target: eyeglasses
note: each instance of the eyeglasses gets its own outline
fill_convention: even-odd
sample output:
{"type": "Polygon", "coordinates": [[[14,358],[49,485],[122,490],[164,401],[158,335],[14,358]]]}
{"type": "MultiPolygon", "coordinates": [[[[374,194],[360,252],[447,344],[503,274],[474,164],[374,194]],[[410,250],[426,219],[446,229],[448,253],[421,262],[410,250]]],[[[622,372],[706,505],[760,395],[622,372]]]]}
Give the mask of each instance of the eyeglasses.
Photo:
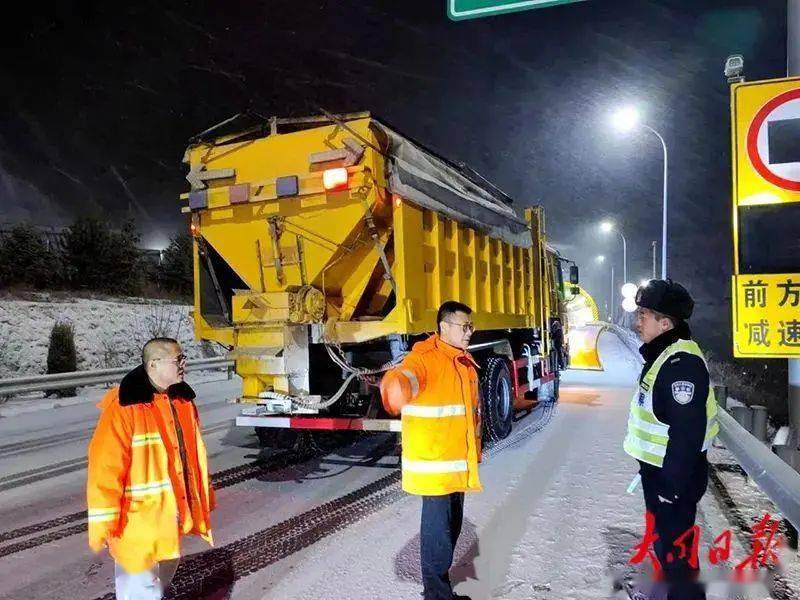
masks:
{"type": "Polygon", "coordinates": [[[172,358],[157,358],[152,360],[157,361],[166,361],[175,363],[177,365],[185,364],[187,358],[183,353],[177,356],[172,358]]]}
{"type": "Polygon", "coordinates": [[[469,332],[475,332],[475,324],[469,321],[464,323],[458,323],[444,320],[444,322],[455,326],[459,326],[465,334],[469,332]]]}

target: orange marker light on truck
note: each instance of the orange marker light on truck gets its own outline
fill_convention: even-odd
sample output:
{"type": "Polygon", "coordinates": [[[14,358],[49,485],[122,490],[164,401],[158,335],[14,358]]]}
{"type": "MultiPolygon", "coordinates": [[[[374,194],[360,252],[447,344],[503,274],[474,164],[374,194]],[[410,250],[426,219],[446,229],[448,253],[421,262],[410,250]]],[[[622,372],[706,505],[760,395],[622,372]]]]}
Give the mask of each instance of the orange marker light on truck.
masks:
{"type": "Polygon", "coordinates": [[[346,168],[335,168],[326,170],[323,173],[323,185],[325,190],[329,191],[345,189],[348,183],[348,173],[346,168]]]}

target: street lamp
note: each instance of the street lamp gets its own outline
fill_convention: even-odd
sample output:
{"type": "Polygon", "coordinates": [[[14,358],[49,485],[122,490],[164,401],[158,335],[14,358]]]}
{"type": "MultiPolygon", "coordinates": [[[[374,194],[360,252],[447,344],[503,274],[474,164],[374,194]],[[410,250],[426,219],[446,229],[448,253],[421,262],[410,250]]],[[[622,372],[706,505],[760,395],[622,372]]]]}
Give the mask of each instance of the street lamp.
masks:
{"type": "Polygon", "coordinates": [[[641,127],[653,133],[659,140],[662,146],[663,152],[663,198],[662,221],[662,261],[661,278],[666,280],[667,274],[667,218],[668,196],[668,153],[667,146],[663,137],[654,129],[648,125],[640,121],[640,116],[638,110],[633,107],[624,107],[615,112],[612,118],[613,125],[619,131],[625,133],[631,132],[637,127],[641,127]]]}
{"type": "Polygon", "coordinates": [[[621,237],[623,244],[623,283],[628,283],[627,274],[627,245],[625,236],[622,233],[619,228],[616,227],[614,222],[607,220],[600,224],[601,231],[604,233],[608,233],[615,231],[621,237]]]}
{"type": "Polygon", "coordinates": [[[627,297],[635,298],[636,294],[637,294],[638,288],[635,284],[631,283],[625,283],[621,289],[621,293],[624,298],[629,298],[627,297]]]}
{"type": "Polygon", "coordinates": [[[618,109],[612,116],[612,121],[615,128],[619,131],[625,133],[632,131],[638,124],[640,119],[639,111],[635,107],[629,106],[618,109]]]}
{"type": "MultiPolygon", "coordinates": [[[[610,270],[610,300],[609,309],[611,313],[610,317],[613,322],[614,307],[615,289],[615,285],[614,268],[613,263],[611,263],[610,270]]],[[[606,259],[605,255],[597,255],[594,261],[600,264],[604,264],[606,259]]]]}
{"type": "Polygon", "coordinates": [[[636,285],[632,283],[625,283],[622,287],[621,291],[623,298],[622,307],[625,313],[631,313],[635,311],[637,307],[635,300],[638,289],[636,285]]]}

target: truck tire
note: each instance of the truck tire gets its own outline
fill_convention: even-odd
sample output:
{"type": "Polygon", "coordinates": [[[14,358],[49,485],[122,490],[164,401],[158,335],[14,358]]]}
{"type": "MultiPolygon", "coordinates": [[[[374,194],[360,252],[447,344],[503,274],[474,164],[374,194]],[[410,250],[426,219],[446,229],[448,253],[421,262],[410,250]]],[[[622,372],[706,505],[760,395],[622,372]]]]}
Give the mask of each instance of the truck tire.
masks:
{"type": "Polygon", "coordinates": [[[492,357],[487,360],[481,382],[484,438],[490,442],[495,442],[506,438],[510,433],[512,428],[513,406],[513,386],[507,360],[501,357],[492,357]]]}

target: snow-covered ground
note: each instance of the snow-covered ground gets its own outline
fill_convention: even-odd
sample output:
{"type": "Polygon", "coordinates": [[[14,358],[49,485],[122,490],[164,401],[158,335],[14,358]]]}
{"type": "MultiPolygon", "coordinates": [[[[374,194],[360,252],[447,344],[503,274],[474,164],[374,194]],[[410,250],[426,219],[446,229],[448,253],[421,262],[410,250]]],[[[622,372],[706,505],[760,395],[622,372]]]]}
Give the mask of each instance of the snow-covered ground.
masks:
{"type": "Polygon", "coordinates": [[[193,337],[193,328],[190,316],[191,306],[158,302],[139,302],[85,299],[52,299],[43,293],[41,302],[0,298],[0,378],[42,373],[46,372],[46,362],[51,328],[56,321],[70,322],[74,328],[79,371],[136,364],[142,343],[157,335],[173,337],[179,340],[190,358],[219,354],[217,347],[196,342],[193,337]]]}
{"type": "MultiPolygon", "coordinates": [[[[716,468],[709,484],[710,491],[716,485],[726,497],[720,501],[725,505],[729,524],[725,526],[730,529],[743,540],[750,540],[752,535],[749,530],[767,514],[775,521],[782,521],[782,514],[769,499],[746,475],[738,466],[734,457],[721,444],[709,450],[709,460],[716,468]]],[[[781,587],[788,587],[794,594],[775,595],[776,598],[800,598],[800,553],[784,547],[780,553],[781,565],[777,570],[783,583],[777,583],[781,587]]],[[[785,540],[785,532],[781,532],[779,536],[785,540]]],[[[746,555],[739,555],[738,559],[743,559],[746,555]]]]}

